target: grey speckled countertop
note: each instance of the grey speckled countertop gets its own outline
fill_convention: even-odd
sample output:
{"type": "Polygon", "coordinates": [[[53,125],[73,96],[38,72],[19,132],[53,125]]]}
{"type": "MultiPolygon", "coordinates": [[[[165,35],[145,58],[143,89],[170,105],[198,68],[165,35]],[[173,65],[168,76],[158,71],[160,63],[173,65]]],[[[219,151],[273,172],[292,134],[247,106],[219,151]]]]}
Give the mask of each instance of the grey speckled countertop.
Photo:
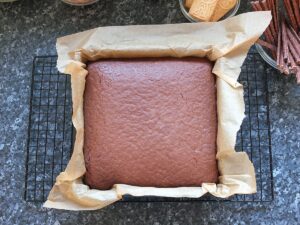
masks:
{"type": "MultiPolygon", "coordinates": [[[[296,86],[295,79],[288,77],[284,77],[271,70],[272,74],[269,79],[272,132],[273,159],[275,186],[275,200],[270,203],[151,203],[146,204],[136,203],[115,204],[99,211],[87,212],[73,212],[44,209],[39,204],[27,203],[23,200],[25,157],[29,107],[31,71],[33,56],[40,55],[55,54],[55,41],[57,37],[104,25],[155,24],[186,22],[180,11],[177,0],[118,0],[108,1],[100,0],[97,4],[83,8],[70,7],[57,0],[21,0],[12,4],[0,4],[0,140],[0,224],[150,224],[156,225],[163,224],[288,224],[300,224],[300,106],[299,102],[300,92],[300,87],[296,86]]],[[[246,10],[248,6],[244,3],[241,12],[246,10]]]]}

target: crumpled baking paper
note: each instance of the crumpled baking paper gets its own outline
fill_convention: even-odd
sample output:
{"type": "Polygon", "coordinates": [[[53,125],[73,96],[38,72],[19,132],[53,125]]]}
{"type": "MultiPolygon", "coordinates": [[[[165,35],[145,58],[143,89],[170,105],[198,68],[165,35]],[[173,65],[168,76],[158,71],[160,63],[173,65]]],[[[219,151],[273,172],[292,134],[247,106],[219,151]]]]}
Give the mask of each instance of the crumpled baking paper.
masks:
{"type": "Polygon", "coordinates": [[[134,196],[153,196],[198,198],[208,192],[213,195],[220,198],[226,198],[235,194],[250,194],[256,192],[256,182],[254,168],[245,152],[235,152],[236,135],[242,123],[245,109],[243,95],[243,87],[237,80],[248,51],[271,22],[271,12],[254,12],[244,14],[214,23],[199,23],[158,25],[101,27],[57,39],[58,63],[59,71],[71,75],[73,110],[73,123],[76,129],[76,139],[72,156],[64,172],[60,173],[43,207],[71,210],[93,210],[102,208],[119,200],[126,194],[134,196]],[[83,98],[85,86],[85,79],[87,74],[86,65],[87,61],[94,61],[106,58],[168,57],[206,57],[215,63],[212,73],[216,74],[218,119],[217,150],[218,167],[220,175],[218,184],[206,183],[199,187],[159,188],[151,187],[139,187],[122,184],[117,184],[110,190],[104,191],[91,189],[81,181],[86,171],[83,152],[84,132],[83,98]]]}

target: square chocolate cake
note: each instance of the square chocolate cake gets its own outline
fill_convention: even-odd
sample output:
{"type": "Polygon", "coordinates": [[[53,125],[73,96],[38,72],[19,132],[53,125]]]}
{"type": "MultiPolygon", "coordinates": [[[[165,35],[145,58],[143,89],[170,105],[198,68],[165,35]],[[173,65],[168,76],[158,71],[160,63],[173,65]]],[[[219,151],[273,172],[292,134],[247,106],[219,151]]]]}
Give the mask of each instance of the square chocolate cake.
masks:
{"type": "Polygon", "coordinates": [[[125,184],[146,187],[199,187],[203,183],[216,183],[218,179],[218,172],[216,156],[217,117],[215,77],[212,73],[212,64],[209,60],[200,58],[143,58],[139,59],[114,59],[97,61],[89,64],[84,97],[84,121],[85,125],[84,146],[84,153],[87,172],[84,179],[86,184],[93,188],[104,190],[109,189],[115,184],[125,184]]]}

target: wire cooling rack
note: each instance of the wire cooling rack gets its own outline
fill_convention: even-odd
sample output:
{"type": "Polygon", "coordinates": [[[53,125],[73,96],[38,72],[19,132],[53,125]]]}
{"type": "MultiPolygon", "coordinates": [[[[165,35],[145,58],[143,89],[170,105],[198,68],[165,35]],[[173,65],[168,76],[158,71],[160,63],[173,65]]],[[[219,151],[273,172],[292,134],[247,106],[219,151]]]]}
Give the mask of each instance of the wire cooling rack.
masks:
{"type": "MultiPolygon", "coordinates": [[[[71,119],[72,110],[70,76],[59,73],[56,68],[56,64],[57,56],[39,56],[34,58],[32,77],[32,88],[31,95],[27,153],[26,164],[25,193],[24,197],[26,201],[37,202],[45,201],[55,181],[56,176],[65,169],[72,153],[73,143],[73,129],[71,119]]],[[[256,169],[257,189],[257,193],[250,195],[237,195],[231,198],[224,200],[217,199],[209,195],[203,197],[198,199],[181,199],[167,198],[145,197],[138,198],[127,196],[124,197],[123,202],[163,202],[186,201],[228,201],[259,202],[272,201],[274,197],[273,190],[272,161],[270,128],[269,117],[267,76],[265,65],[257,53],[250,52],[243,66],[240,81],[244,86],[244,97],[246,105],[246,117],[238,134],[236,147],[238,151],[243,151],[247,152],[253,163],[256,169]]]]}

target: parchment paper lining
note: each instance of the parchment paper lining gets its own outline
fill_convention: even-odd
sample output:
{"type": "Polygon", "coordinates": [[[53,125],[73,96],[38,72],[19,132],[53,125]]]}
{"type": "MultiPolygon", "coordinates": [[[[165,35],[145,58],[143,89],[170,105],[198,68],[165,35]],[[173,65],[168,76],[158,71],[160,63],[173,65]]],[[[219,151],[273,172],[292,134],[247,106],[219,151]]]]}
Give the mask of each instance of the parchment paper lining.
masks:
{"type": "Polygon", "coordinates": [[[245,110],[242,85],[237,80],[243,63],[250,48],[267,27],[271,20],[271,12],[254,12],[244,14],[216,23],[206,23],[138,26],[102,27],[57,39],[58,66],[59,71],[71,75],[73,110],[73,123],[76,129],[76,139],[72,157],[65,171],[58,176],[45,204],[44,207],[72,210],[93,210],[102,208],[121,199],[122,195],[129,194],[135,196],[146,196],[181,197],[198,198],[208,192],[217,197],[226,198],[235,194],[250,194],[256,192],[256,182],[254,168],[246,153],[235,151],[236,134],[240,128],[244,115],[245,110]],[[217,96],[218,118],[217,152],[218,167],[220,175],[218,184],[207,183],[199,187],[164,188],[144,187],[138,187],[122,184],[117,184],[109,191],[93,190],[82,183],[82,177],[86,172],[83,153],[84,132],[83,97],[87,72],[85,62],[108,58],[176,57],[205,57],[216,62],[212,72],[217,76],[217,96]]]}

